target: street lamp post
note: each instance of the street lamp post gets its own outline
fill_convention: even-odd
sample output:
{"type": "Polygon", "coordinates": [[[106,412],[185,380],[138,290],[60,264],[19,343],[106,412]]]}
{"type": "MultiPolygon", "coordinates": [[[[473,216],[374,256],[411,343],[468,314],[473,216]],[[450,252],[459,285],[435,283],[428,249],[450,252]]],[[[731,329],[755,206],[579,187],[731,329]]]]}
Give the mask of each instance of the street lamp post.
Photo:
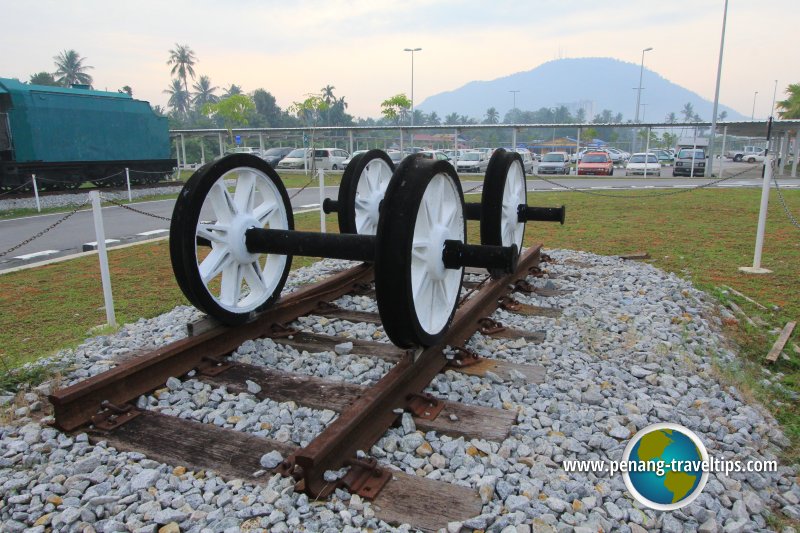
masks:
{"type": "Polygon", "coordinates": [[[404,51],[411,52],[411,126],[415,125],[414,124],[414,52],[421,51],[421,48],[405,48],[404,51]]]}
{"type": "MultiPolygon", "coordinates": [[[[653,50],[652,46],[642,50],[642,54],[640,70],[640,78],[638,87],[637,92],[637,96],[635,112],[635,116],[634,123],[637,124],[639,123],[639,114],[641,94],[642,87],[643,73],[644,54],[649,51],[653,50]]],[[[633,128],[632,152],[635,152],[636,136],[636,128],[633,128]]]]}
{"type": "MultiPolygon", "coordinates": [[[[714,145],[716,132],[721,76],[725,37],[726,24],[728,4],[728,0],[725,0],[724,5],[722,28],[716,80],[715,95],[712,113],[712,121],[709,142],[709,153],[705,155],[709,158],[706,167],[707,173],[709,177],[713,176],[714,156],[714,145]]],[[[720,158],[723,156],[720,153],[720,158]]]]}
{"type": "Polygon", "coordinates": [[[751,116],[751,122],[754,121],[754,114],[756,103],[756,99],[758,92],[759,91],[755,91],[754,96],[752,109],[751,116]]]}
{"type": "Polygon", "coordinates": [[[516,109],[516,94],[521,91],[517,90],[509,90],[508,92],[512,93],[513,98],[512,100],[513,104],[512,107],[512,111],[516,109]]]}

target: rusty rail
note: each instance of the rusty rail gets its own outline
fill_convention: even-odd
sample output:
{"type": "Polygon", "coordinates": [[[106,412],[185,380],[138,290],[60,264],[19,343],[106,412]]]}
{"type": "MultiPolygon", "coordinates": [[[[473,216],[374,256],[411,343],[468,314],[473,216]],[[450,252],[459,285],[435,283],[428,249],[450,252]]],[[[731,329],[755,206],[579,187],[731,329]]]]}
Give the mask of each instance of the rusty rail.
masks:
{"type": "MultiPolygon", "coordinates": [[[[529,249],[519,260],[516,272],[487,283],[458,309],[448,333],[440,343],[417,353],[410,352],[374,386],[367,391],[306,447],[295,452],[280,465],[279,470],[285,475],[292,475],[306,492],[315,497],[324,497],[336,489],[336,484],[324,481],[325,470],[337,470],[347,465],[353,466],[358,450],[368,451],[371,447],[397,419],[396,409],[406,409],[411,396],[421,392],[448,363],[443,351],[446,346],[461,346],[480,328],[481,320],[491,314],[498,306],[498,300],[512,290],[513,284],[516,280],[527,276],[529,269],[538,265],[541,251],[541,246],[529,249]]],[[[363,475],[375,477],[379,483],[376,472],[367,470],[363,475]]]]}
{"type": "Polygon", "coordinates": [[[48,397],[54,408],[56,425],[63,430],[70,431],[91,422],[93,417],[106,409],[105,405],[121,406],[163,385],[169,377],[179,377],[198,367],[214,367],[221,358],[227,355],[248,340],[270,335],[274,325],[283,325],[314,310],[323,302],[328,302],[350,292],[362,284],[372,281],[374,271],[371,265],[363,264],[333,275],[318,283],[306,286],[283,298],[273,307],[256,316],[254,320],[235,328],[219,325],[199,335],[180,340],[130,361],[123,363],[109,371],[55,392],[48,397]]]}

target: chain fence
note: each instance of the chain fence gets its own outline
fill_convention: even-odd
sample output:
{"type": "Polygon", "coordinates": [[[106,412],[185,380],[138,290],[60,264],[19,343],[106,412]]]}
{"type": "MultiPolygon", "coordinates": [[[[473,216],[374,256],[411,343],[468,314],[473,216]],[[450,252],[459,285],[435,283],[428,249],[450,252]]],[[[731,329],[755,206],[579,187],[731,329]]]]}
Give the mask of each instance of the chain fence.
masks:
{"type": "Polygon", "coordinates": [[[71,217],[89,203],[88,200],[75,208],[60,219],[53,223],[34,235],[26,239],[20,243],[1,253],[0,252],[0,257],[3,257],[37,239],[53,229],[71,217]]]}
{"type": "Polygon", "coordinates": [[[557,182],[534,173],[531,177],[570,191],[595,196],[622,199],[643,199],[653,197],[659,197],[668,196],[686,193],[710,187],[715,185],[741,176],[751,170],[745,169],[735,174],[707,182],[696,186],[686,187],[668,191],[658,191],[646,194],[639,194],[635,195],[625,194],[614,194],[582,189],[557,182]]]}
{"type": "Polygon", "coordinates": [[[27,183],[23,183],[15,188],[2,192],[0,192],[0,198],[14,193],[14,192],[22,189],[29,186],[29,184],[27,183]]]}
{"type": "Polygon", "coordinates": [[[780,202],[782,206],[782,208],[791,224],[800,230],[800,224],[795,216],[791,212],[783,195],[776,177],[773,173],[773,182],[780,202]]]}
{"type": "Polygon", "coordinates": [[[107,197],[101,195],[101,199],[114,205],[133,212],[146,216],[166,221],[171,223],[171,218],[158,215],[141,210],[122,203],[111,198],[107,197]]]}

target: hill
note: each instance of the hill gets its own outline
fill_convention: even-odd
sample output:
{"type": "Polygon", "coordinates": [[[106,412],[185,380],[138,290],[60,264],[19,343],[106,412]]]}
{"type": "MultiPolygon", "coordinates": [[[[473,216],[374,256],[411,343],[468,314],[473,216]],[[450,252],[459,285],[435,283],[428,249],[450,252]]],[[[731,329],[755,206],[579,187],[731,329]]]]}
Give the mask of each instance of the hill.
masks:
{"type": "MultiPolygon", "coordinates": [[[[517,90],[516,107],[524,111],[534,111],[544,107],[567,106],[574,115],[579,106],[587,111],[587,122],[605,109],[622,113],[625,121],[633,119],[636,97],[640,70],[640,65],[609,58],[571,58],[550,61],[533,69],[488,81],[472,81],[459,88],[429,97],[415,107],[427,113],[435,111],[441,118],[453,112],[482,120],[488,107],[495,107],[502,117],[512,106],[511,90],[517,90]]],[[[662,123],[668,113],[675,112],[681,122],[684,117],[679,113],[686,103],[690,102],[703,121],[710,121],[714,102],[668,80],[645,67],[642,85],[642,89],[640,120],[662,123]]],[[[750,118],[720,103],[719,112],[728,111],[727,120],[745,120],[750,118]]]]}

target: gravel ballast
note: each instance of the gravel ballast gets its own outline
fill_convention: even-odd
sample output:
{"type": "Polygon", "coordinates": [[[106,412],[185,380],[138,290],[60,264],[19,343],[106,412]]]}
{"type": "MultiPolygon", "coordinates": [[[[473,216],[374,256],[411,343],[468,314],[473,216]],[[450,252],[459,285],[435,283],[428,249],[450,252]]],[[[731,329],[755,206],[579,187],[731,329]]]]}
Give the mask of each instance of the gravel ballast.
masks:
{"type": "MultiPolygon", "coordinates": [[[[773,461],[790,444],[772,417],[760,405],[750,404],[736,388],[719,382],[717,367],[737,367],[737,356],[721,333],[714,302],[685,280],[646,264],[572,251],[551,251],[546,278],[527,280],[536,286],[569,291],[553,297],[514,295],[521,302],[564,309],[560,318],[528,317],[499,310],[492,317],[510,327],[547,333],[541,345],[474,335],[468,347],[483,356],[547,368],[545,383],[528,385],[522,375],[506,381],[491,373],[482,378],[449,371],[439,374],[426,391],[442,399],[516,412],[518,422],[504,441],[457,438],[418,430],[407,416],[368,452],[387,468],[473,488],[484,502],[481,515],[447,526],[448,531],[481,529],[503,533],[539,531],[758,531],[775,529],[774,515],[800,521],[800,490],[795,467],[781,466],[777,472],[712,474],[696,501],[676,512],[655,512],[634,501],[619,475],[564,472],[564,459],[620,459],[631,436],[651,423],[675,422],[695,431],[714,458],[773,461]]],[[[371,504],[340,490],[330,501],[314,502],[292,490],[291,481],[268,472],[282,459],[277,452],[260,457],[262,485],[221,478],[211,471],[193,472],[180,465],[165,465],[136,452],[120,452],[101,442],[92,445],[85,433],[69,436],[47,426],[46,395],[54,384],[46,383],[18,396],[0,395],[7,419],[0,428],[0,521],[3,531],[236,531],[240,530],[313,531],[409,530],[380,522],[371,504]]],[[[304,446],[338,416],[334,411],[258,398],[262,387],[250,381],[237,393],[188,377],[170,380],[163,389],[138,399],[137,407],[304,446]]],[[[61,372],[60,385],[68,385],[109,369],[129,354],[167,344],[185,336],[185,324],[202,316],[192,307],[179,307],[159,317],[127,325],[114,335],[96,337],[49,359],[61,372]]],[[[390,369],[389,362],[353,353],[346,338],[332,351],[314,355],[263,339],[245,342],[232,356],[234,361],[362,385],[372,385],[390,369]]],[[[311,316],[298,319],[292,326],[311,332],[388,342],[382,327],[311,316]]],[[[295,288],[353,263],[327,260],[291,273],[289,286],[295,288]]],[[[375,312],[374,298],[347,295],[335,302],[346,309],[375,312]]]]}
{"type": "MultiPolygon", "coordinates": [[[[64,207],[78,207],[89,203],[89,192],[84,193],[49,195],[41,195],[39,201],[42,209],[64,207]]],[[[131,189],[131,198],[135,199],[160,195],[168,195],[177,194],[182,190],[183,186],[173,186],[169,187],[162,187],[131,189]]],[[[36,198],[6,199],[0,198],[0,211],[16,209],[36,209],[36,198]]],[[[103,197],[126,203],[128,199],[127,190],[119,191],[98,190],[103,197]]]]}

